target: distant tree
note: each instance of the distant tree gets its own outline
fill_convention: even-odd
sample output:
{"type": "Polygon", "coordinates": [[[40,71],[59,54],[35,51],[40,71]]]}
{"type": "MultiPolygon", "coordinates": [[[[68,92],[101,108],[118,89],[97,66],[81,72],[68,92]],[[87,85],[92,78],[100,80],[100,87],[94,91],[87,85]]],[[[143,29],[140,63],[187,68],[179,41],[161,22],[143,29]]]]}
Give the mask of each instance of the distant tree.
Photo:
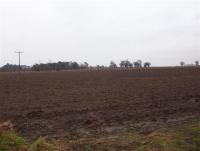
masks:
{"type": "Polygon", "coordinates": [[[84,67],[87,68],[89,67],[89,64],[86,62],[84,62],[84,67]]]}
{"type": "Polygon", "coordinates": [[[73,69],[78,69],[79,68],[79,64],[76,62],[72,62],[71,67],[73,69]]]}
{"type": "MultiPolygon", "coordinates": [[[[7,63],[7,64],[1,67],[0,70],[4,72],[12,72],[19,71],[19,65],[11,64],[7,63]]],[[[25,65],[21,65],[20,70],[25,71],[29,71],[30,69],[30,67],[25,65]]]]}
{"type": "Polygon", "coordinates": [[[56,63],[49,62],[51,63],[45,63],[47,64],[42,63],[33,65],[31,69],[34,71],[47,71],[54,70],[58,71],[63,70],[70,70],[77,69],[88,68],[88,63],[84,62],[83,64],[79,64],[76,62],[71,62],[73,61],[67,62],[62,62],[60,61],[56,63]]]}
{"type": "Polygon", "coordinates": [[[181,61],[180,64],[181,66],[185,66],[185,62],[181,61]]]}
{"type": "Polygon", "coordinates": [[[81,69],[87,69],[89,66],[90,65],[86,62],[83,63],[79,65],[81,69]]]}
{"type": "Polygon", "coordinates": [[[137,62],[135,62],[133,63],[135,68],[139,68],[140,66],[141,65],[137,62]]]}
{"type": "Polygon", "coordinates": [[[119,65],[120,65],[121,68],[125,68],[126,67],[125,62],[126,61],[122,60],[119,65]]]}
{"type": "Polygon", "coordinates": [[[40,65],[38,64],[36,64],[32,66],[32,70],[35,71],[40,71],[40,65]]]}
{"type": "Polygon", "coordinates": [[[117,68],[117,64],[113,61],[111,61],[109,67],[112,68],[117,68]]]}
{"type": "Polygon", "coordinates": [[[151,63],[149,62],[145,62],[144,65],[145,68],[149,68],[151,65],[151,63]]]}
{"type": "Polygon", "coordinates": [[[64,63],[60,61],[59,62],[55,64],[55,69],[56,71],[60,71],[60,70],[64,69],[64,63]]]}
{"type": "Polygon", "coordinates": [[[142,60],[138,60],[137,62],[139,63],[140,67],[142,67],[142,60]]]}
{"type": "Polygon", "coordinates": [[[94,68],[99,69],[105,69],[105,66],[103,65],[98,65],[94,68]]]}
{"type": "Polygon", "coordinates": [[[128,67],[131,68],[133,67],[133,65],[129,60],[128,62],[128,67]]]}
{"type": "Polygon", "coordinates": [[[143,67],[142,66],[142,62],[143,61],[139,60],[133,63],[134,65],[134,67],[139,68],[143,67]]]}
{"type": "Polygon", "coordinates": [[[198,66],[199,66],[199,61],[197,61],[199,60],[195,61],[195,65],[198,66]]]}
{"type": "Polygon", "coordinates": [[[128,60],[122,60],[120,63],[120,67],[124,68],[128,68],[133,67],[133,64],[128,60]]]}

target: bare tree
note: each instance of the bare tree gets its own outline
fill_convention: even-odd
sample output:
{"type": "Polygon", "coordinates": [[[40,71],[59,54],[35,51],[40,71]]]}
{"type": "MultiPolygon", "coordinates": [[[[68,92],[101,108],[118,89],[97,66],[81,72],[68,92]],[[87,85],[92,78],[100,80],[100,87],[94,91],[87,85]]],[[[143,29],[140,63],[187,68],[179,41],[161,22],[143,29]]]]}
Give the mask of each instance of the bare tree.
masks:
{"type": "Polygon", "coordinates": [[[117,66],[115,62],[113,61],[111,61],[109,67],[112,68],[117,68],[117,66]]]}
{"type": "Polygon", "coordinates": [[[79,65],[81,69],[88,69],[89,65],[87,62],[83,62],[85,63],[82,63],[79,65]]]}
{"type": "Polygon", "coordinates": [[[181,61],[180,64],[182,67],[185,66],[185,62],[181,61]]]}
{"type": "Polygon", "coordinates": [[[86,62],[84,62],[85,69],[86,68],[88,68],[89,64],[86,62]]]}
{"type": "Polygon", "coordinates": [[[133,64],[128,60],[122,60],[120,63],[120,67],[124,68],[128,68],[133,67],[133,64]]]}
{"type": "Polygon", "coordinates": [[[195,65],[198,66],[199,66],[199,61],[197,61],[199,60],[195,61],[195,65]]]}
{"type": "Polygon", "coordinates": [[[151,65],[151,63],[149,62],[145,62],[144,65],[145,68],[149,68],[151,65]]]}
{"type": "Polygon", "coordinates": [[[120,65],[121,68],[125,68],[126,66],[126,64],[124,60],[122,60],[119,65],[120,65]]]}
{"type": "Polygon", "coordinates": [[[139,68],[143,67],[142,66],[142,62],[143,61],[139,60],[133,63],[134,65],[134,67],[139,68]]]}
{"type": "Polygon", "coordinates": [[[135,68],[139,68],[140,66],[141,65],[137,62],[134,62],[134,66],[135,68]]]}
{"type": "Polygon", "coordinates": [[[139,63],[140,67],[142,67],[142,60],[138,60],[137,62],[139,63]]]}

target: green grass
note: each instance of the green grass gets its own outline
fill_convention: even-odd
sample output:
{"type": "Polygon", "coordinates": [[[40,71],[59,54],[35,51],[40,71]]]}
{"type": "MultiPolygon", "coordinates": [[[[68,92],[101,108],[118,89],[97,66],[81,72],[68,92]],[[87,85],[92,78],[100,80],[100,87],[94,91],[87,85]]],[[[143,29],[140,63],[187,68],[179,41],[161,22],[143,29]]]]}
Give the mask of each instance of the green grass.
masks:
{"type": "Polygon", "coordinates": [[[194,122],[192,123],[183,125],[170,127],[157,130],[148,134],[142,134],[138,132],[134,131],[120,132],[108,135],[89,137],[84,136],[79,139],[72,139],[68,138],[66,141],[51,140],[51,143],[45,139],[41,137],[35,141],[31,144],[28,144],[26,140],[13,132],[6,132],[0,134],[0,151],[62,151],[96,151],[133,151],[131,150],[138,151],[200,151],[200,122],[194,122]]]}
{"type": "Polygon", "coordinates": [[[4,132],[6,133],[2,133],[0,136],[0,151],[5,151],[18,150],[23,149],[26,145],[26,140],[23,138],[18,136],[13,132],[4,132]]]}
{"type": "Polygon", "coordinates": [[[25,139],[22,137],[18,136],[15,132],[11,131],[7,132],[4,132],[0,134],[0,151],[55,151],[55,147],[47,142],[44,138],[41,137],[31,144],[31,145],[27,143],[26,139],[25,139]]]}
{"type": "Polygon", "coordinates": [[[151,133],[147,135],[141,134],[135,131],[130,131],[112,135],[91,139],[92,138],[88,139],[87,138],[79,140],[75,140],[68,144],[71,148],[71,150],[94,151],[104,150],[113,151],[128,151],[132,150],[137,151],[200,151],[200,123],[198,122],[194,122],[196,123],[181,125],[183,126],[178,126],[171,128],[167,128],[158,130],[151,133]]]}
{"type": "Polygon", "coordinates": [[[34,142],[34,143],[30,145],[29,150],[30,151],[54,151],[55,150],[53,145],[47,142],[44,138],[40,137],[39,139],[34,142]]]}

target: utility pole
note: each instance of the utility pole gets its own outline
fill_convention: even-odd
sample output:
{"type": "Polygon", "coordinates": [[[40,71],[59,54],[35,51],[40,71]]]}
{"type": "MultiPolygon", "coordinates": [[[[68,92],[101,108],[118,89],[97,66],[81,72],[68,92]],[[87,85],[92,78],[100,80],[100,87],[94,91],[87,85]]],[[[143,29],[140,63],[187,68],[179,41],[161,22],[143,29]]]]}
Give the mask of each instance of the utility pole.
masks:
{"type": "Polygon", "coordinates": [[[19,73],[21,70],[21,53],[25,53],[24,52],[18,51],[14,53],[18,53],[19,63],[19,73]]]}

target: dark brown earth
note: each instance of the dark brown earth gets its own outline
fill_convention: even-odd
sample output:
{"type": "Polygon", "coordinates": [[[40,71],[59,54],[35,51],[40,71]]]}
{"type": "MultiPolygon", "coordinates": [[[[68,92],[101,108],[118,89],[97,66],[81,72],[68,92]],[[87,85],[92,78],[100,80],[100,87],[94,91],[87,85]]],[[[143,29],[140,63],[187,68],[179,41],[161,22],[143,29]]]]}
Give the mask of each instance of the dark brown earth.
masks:
{"type": "Polygon", "coordinates": [[[74,71],[48,72],[12,73],[0,73],[0,120],[12,120],[16,130],[28,137],[33,138],[41,136],[61,137],[77,133],[84,129],[88,129],[92,131],[100,132],[105,131],[110,132],[114,129],[126,128],[130,126],[141,127],[146,123],[165,123],[187,119],[200,117],[200,68],[153,68],[149,69],[112,70],[86,71],[74,71]]]}

